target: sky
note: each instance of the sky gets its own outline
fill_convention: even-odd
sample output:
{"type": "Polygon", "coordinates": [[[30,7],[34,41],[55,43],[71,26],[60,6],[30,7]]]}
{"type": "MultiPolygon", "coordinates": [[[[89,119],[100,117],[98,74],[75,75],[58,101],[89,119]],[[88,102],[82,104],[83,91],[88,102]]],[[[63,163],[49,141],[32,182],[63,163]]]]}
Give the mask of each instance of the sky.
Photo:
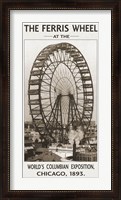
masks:
{"type": "Polygon", "coordinates": [[[96,121],[97,109],[96,110],[97,103],[96,105],[97,99],[97,89],[98,79],[97,75],[98,69],[98,64],[97,60],[98,56],[98,47],[97,40],[74,40],[66,41],[68,40],[63,41],[58,39],[59,40],[49,40],[45,39],[47,40],[24,40],[24,46],[23,44],[24,52],[24,66],[23,64],[24,81],[24,121],[31,121],[31,115],[29,114],[28,95],[28,82],[30,74],[30,71],[32,67],[33,63],[37,56],[41,51],[42,49],[51,44],[55,44],[63,42],[68,42],[70,43],[80,50],[87,62],[90,70],[93,82],[94,94],[94,107],[92,119],[96,121]]]}

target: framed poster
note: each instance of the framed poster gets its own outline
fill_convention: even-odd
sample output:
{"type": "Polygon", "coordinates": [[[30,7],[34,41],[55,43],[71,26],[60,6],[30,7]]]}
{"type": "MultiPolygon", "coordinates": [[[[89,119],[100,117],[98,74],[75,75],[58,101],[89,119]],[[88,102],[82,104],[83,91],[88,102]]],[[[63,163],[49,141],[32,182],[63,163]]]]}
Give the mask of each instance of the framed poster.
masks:
{"type": "Polygon", "coordinates": [[[100,197],[105,198],[119,198],[119,187],[118,156],[119,148],[118,144],[119,130],[119,49],[118,45],[119,39],[119,3],[97,3],[93,4],[89,3],[74,2],[67,5],[62,3],[53,3],[53,7],[48,3],[6,3],[2,3],[3,31],[3,68],[2,72],[3,98],[3,155],[5,159],[3,159],[3,197],[11,198],[14,194],[16,198],[45,197],[49,198],[56,197],[88,198],[97,199],[100,197]]]}

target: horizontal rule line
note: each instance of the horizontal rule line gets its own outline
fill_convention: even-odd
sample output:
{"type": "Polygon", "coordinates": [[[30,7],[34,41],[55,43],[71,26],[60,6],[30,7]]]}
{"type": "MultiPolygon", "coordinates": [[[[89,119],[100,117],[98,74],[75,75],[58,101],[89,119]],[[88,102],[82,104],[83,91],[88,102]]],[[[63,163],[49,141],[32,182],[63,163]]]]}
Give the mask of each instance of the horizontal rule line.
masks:
{"type": "Polygon", "coordinates": [[[80,37],[78,36],[70,35],[70,37],[80,37]]]}
{"type": "Polygon", "coordinates": [[[52,36],[46,36],[46,35],[43,37],[54,37],[52,36]]]}

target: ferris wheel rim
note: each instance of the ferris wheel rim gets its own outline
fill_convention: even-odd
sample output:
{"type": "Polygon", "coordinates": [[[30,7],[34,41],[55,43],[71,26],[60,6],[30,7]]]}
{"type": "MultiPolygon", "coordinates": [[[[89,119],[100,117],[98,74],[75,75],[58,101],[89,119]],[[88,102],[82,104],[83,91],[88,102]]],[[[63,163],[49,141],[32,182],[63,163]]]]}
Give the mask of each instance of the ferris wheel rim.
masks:
{"type": "MultiPolygon", "coordinates": [[[[51,44],[51,49],[52,47],[51,52],[51,53],[49,52],[46,56],[47,59],[47,55],[52,54],[52,53],[55,49],[58,45],[62,45],[65,44],[63,45],[67,44],[71,46],[72,48],[72,46],[77,50],[79,51],[84,60],[86,64],[87,69],[88,67],[89,74],[90,72],[90,71],[87,63],[84,57],[80,51],[73,45],[68,43],[60,43],[52,45],[51,44]]],[[[42,56],[42,51],[47,50],[48,47],[50,47],[50,45],[46,47],[38,54],[38,55],[35,60],[33,64],[32,70],[31,70],[32,72],[35,66],[33,65],[35,64],[37,59],[38,59],[38,56],[42,56]]],[[[44,118],[44,114],[42,110],[43,110],[41,103],[41,99],[40,101],[40,105],[39,105],[41,109],[41,114],[44,118]]],[[[33,122],[35,118],[33,114],[32,113],[32,116],[33,122]]],[[[86,101],[86,95],[85,93],[84,98],[86,101]]],[[[40,80],[40,84],[41,86],[42,79],[40,80]]],[[[39,89],[39,93],[42,92],[40,90],[40,86],[39,89]]],[[[92,99],[92,103],[94,103],[94,99],[92,99]]],[[[90,119],[92,116],[92,112],[90,115],[90,119]]],[[[92,85],[92,92],[93,90],[93,83],[92,85]]],[[[31,80],[31,76],[30,74],[30,79],[28,80],[31,80]]],[[[84,81],[82,79],[82,81],[84,85],[84,81]]],[[[30,93],[29,95],[29,101],[30,99],[30,93]]],[[[39,94],[39,99],[40,99],[40,95],[39,94]]],[[[92,79],[91,77],[91,81],[92,83],[92,79]]],[[[29,84],[29,88],[30,90],[30,86],[29,84]]],[[[93,96],[93,91],[92,94],[93,96]]],[[[44,64],[44,61],[43,62],[44,64]]],[[[79,70],[80,72],[80,69],[79,70]]],[[[92,105],[93,107],[93,104],[92,105]]],[[[31,108],[31,105],[30,106],[31,108]]]]}

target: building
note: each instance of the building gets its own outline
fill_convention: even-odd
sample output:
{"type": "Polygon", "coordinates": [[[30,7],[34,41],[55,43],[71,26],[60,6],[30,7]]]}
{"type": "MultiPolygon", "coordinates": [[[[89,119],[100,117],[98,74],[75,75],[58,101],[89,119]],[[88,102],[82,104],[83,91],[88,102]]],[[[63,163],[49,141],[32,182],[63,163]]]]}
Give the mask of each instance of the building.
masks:
{"type": "Polygon", "coordinates": [[[91,120],[90,125],[87,132],[86,131],[86,136],[95,137],[97,137],[97,126],[95,122],[96,121],[92,121],[91,120]]]}
{"type": "Polygon", "coordinates": [[[24,139],[24,151],[25,161],[27,161],[29,157],[33,156],[34,155],[34,151],[33,140],[31,138],[29,133],[27,134],[26,132],[24,139]]]}
{"type": "Polygon", "coordinates": [[[29,132],[35,130],[35,128],[32,121],[26,121],[24,124],[24,128],[25,132],[29,132]]]}
{"type": "Polygon", "coordinates": [[[79,147],[77,149],[76,144],[74,140],[73,147],[73,160],[76,161],[80,161],[84,162],[82,161],[86,162],[85,161],[89,162],[90,161],[92,162],[97,161],[97,135],[95,135],[95,131],[92,135],[88,136],[85,138],[83,138],[81,142],[79,147]]]}
{"type": "Polygon", "coordinates": [[[57,162],[61,161],[61,157],[50,151],[46,148],[42,148],[40,146],[37,150],[36,148],[35,155],[36,156],[33,156],[29,157],[28,161],[33,161],[31,162],[38,161],[44,161],[42,162],[46,161],[45,162],[51,161],[56,162],[54,161],[59,161],[57,162]]]}

